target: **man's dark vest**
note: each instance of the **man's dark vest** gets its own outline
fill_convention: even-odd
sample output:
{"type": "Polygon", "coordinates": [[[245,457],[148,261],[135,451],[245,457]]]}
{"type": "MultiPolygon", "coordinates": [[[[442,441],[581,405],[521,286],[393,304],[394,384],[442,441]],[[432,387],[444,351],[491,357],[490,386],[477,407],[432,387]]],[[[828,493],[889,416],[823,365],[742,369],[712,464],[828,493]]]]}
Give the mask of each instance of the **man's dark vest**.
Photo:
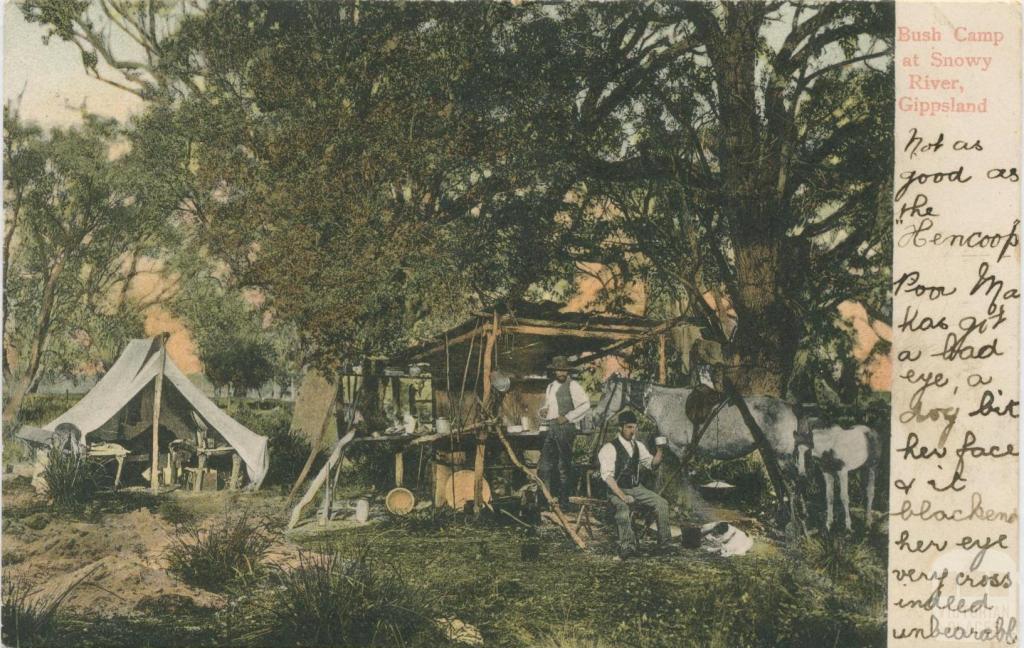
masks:
{"type": "Polygon", "coordinates": [[[632,456],[629,455],[628,451],[623,444],[621,438],[617,438],[612,442],[616,452],[614,475],[615,480],[620,488],[633,488],[640,485],[640,472],[639,447],[634,445],[634,451],[632,456]]]}
{"type": "Polygon", "coordinates": [[[556,400],[558,408],[558,415],[565,416],[574,409],[574,405],[570,387],[570,379],[567,379],[565,382],[560,384],[556,391],[556,400]]]}

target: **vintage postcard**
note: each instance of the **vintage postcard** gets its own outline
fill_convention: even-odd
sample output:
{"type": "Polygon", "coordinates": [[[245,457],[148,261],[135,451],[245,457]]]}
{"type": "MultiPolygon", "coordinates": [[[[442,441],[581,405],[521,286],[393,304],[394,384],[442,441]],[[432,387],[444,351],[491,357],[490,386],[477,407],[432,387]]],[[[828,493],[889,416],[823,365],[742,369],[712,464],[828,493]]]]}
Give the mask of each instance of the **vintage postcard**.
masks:
{"type": "Polygon", "coordinates": [[[15,647],[366,646],[540,648],[1017,646],[1020,641],[1019,491],[1021,122],[1021,4],[1014,2],[861,1],[425,2],[342,0],[10,0],[3,5],[3,158],[2,645],[15,647]]]}

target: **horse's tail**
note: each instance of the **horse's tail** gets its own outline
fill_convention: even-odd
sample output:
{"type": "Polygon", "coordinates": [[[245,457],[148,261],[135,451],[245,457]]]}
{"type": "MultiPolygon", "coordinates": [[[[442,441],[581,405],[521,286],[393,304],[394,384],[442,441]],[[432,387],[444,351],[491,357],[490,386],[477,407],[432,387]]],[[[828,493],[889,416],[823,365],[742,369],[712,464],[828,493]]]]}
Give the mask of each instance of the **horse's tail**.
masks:
{"type": "Polygon", "coordinates": [[[868,426],[863,426],[865,430],[865,436],[868,448],[868,463],[870,468],[877,469],[881,462],[882,450],[881,441],[878,433],[872,428],[868,426]]]}

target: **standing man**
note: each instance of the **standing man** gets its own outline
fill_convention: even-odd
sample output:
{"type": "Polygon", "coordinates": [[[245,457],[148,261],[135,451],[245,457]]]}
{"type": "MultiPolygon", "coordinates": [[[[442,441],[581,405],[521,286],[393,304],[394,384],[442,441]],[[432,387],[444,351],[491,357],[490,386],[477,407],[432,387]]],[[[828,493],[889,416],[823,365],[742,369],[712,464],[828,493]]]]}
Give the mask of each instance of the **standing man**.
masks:
{"type": "Polygon", "coordinates": [[[641,506],[654,509],[657,517],[658,541],[659,553],[668,549],[671,538],[668,501],[640,484],[640,466],[651,469],[661,464],[666,438],[659,436],[656,440],[656,453],[652,456],[643,443],[636,439],[637,419],[633,412],[625,411],[619,415],[618,421],[621,427],[620,436],[603,446],[598,455],[601,479],[609,486],[609,500],[614,508],[620,558],[624,559],[636,554],[637,546],[631,524],[630,511],[632,506],[641,506]]]}
{"type": "Polygon", "coordinates": [[[554,372],[554,379],[547,387],[543,410],[548,430],[542,446],[539,468],[540,477],[558,499],[559,507],[568,511],[571,491],[574,484],[573,475],[573,443],[578,432],[577,424],[590,409],[590,399],[581,385],[569,377],[570,365],[566,356],[555,356],[548,368],[554,372]]]}

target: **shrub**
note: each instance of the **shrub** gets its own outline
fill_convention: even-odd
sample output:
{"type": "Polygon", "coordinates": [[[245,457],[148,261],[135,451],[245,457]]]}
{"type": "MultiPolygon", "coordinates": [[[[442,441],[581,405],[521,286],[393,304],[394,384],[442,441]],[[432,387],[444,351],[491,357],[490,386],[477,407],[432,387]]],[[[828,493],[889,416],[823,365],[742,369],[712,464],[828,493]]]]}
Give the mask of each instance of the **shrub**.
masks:
{"type": "MultiPolygon", "coordinates": [[[[279,405],[269,410],[254,409],[243,403],[235,405],[236,411],[234,415],[243,425],[268,438],[268,452],[271,459],[269,469],[263,483],[263,488],[280,487],[290,487],[297,478],[310,453],[310,446],[307,440],[301,436],[291,433],[291,409],[279,405]]],[[[326,453],[320,452],[321,460],[326,459],[326,453]]],[[[314,467],[314,474],[320,463],[314,467]]]]}
{"type": "Polygon", "coordinates": [[[291,570],[274,566],[262,595],[237,597],[228,608],[241,611],[240,626],[249,629],[246,637],[237,637],[246,643],[257,639],[260,645],[297,646],[343,645],[348,646],[437,645],[444,643],[439,630],[422,597],[394,571],[375,568],[364,555],[354,560],[345,559],[338,554],[303,554],[299,558],[299,565],[291,570]]]}
{"type": "Polygon", "coordinates": [[[167,499],[160,502],[158,509],[159,516],[166,521],[177,526],[196,522],[199,517],[197,513],[184,507],[179,502],[172,499],[167,499]]]}
{"type": "Polygon", "coordinates": [[[60,605],[71,590],[67,591],[55,598],[45,598],[33,597],[34,592],[32,586],[25,580],[15,576],[5,575],[2,590],[2,608],[0,614],[3,622],[0,628],[4,645],[14,648],[28,648],[49,645],[56,635],[58,623],[57,614],[60,605]]]}
{"type": "Polygon", "coordinates": [[[352,444],[347,448],[345,454],[348,464],[343,469],[346,473],[346,480],[351,483],[356,483],[374,487],[385,492],[393,487],[394,473],[392,458],[394,450],[375,443],[352,444]]]}
{"type": "Polygon", "coordinates": [[[77,455],[54,448],[51,448],[47,455],[48,463],[41,474],[47,485],[48,495],[56,509],[66,511],[78,511],[95,499],[105,480],[105,472],[102,466],[81,455],[77,455]]]}
{"type": "Polygon", "coordinates": [[[797,547],[798,555],[802,556],[807,566],[827,576],[832,583],[867,598],[877,585],[885,582],[886,574],[884,562],[877,557],[868,544],[861,542],[852,542],[840,534],[824,535],[819,538],[807,538],[797,547]]]}
{"type": "Polygon", "coordinates": [[[226,514],[207,530],[191,522],[178,526],[167,553],[170,571],[187,583],[214,592],[223,591],[235,578],[257,575],[262,567],[262,563],[273,541],[273,534],[266,520],[257,520],[247,512],[236,514],[226,514]]]}
{"type": "MultiPolygon", "coordinates": [[[[271,458],[270,467],[264,481],[264,487],[280,486],[290,488],[298,477],[309,456],[310,446],[306,439],[289,431],[287,427],[277,429],[268,435],[268,452],[271,458]]],[[[321,452],[310,473],[315,474],[322,462],[326,460],[325,452],[321,452]]]]}

